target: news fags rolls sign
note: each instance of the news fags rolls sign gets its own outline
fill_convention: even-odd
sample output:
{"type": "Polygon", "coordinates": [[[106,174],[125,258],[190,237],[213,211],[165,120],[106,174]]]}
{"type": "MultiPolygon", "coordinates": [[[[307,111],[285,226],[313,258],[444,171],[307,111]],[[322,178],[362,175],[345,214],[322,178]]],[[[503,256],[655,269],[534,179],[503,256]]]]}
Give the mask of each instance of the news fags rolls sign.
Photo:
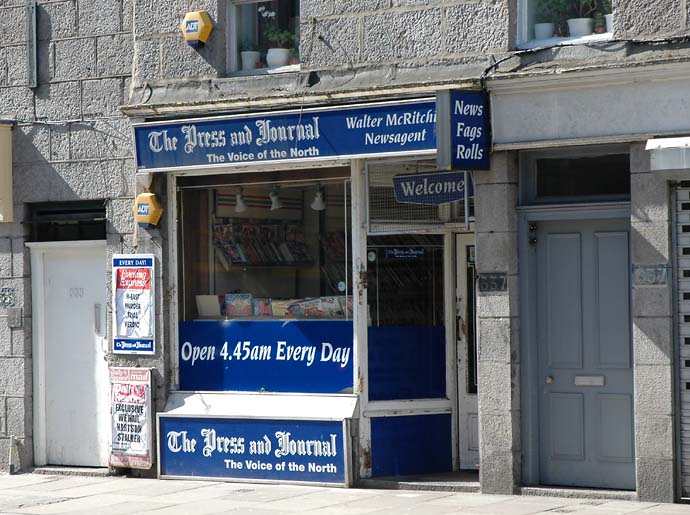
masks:
{"type": "Polygon", "coordinates": [[[113,277],[113,352],[123,354],[155,354],[155,326],[154,281],[154,255],[114,255],[112,271],[113,277]]]}

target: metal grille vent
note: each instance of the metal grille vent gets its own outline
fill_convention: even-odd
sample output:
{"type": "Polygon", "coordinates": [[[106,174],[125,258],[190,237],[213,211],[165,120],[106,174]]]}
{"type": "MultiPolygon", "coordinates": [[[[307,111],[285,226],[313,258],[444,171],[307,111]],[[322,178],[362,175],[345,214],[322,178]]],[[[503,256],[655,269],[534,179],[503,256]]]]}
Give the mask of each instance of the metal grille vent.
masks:
{"type": "Polygon", "coordinates": [[[681,481],[682,497],[690,497],[690,254],[690,188],[678,188],[676,192],[676,248],[675,257],[676,271],[675,276],[677,299],[678,347],[678,364],[679,370],[677,384],[680,394],[680,433],[681,459],[681,481]]]}
{"type": "Polygon", "coordinates": [[[437,170],[435,161],[431,160],[417,161],[368,163],[367,168],[367,176],[368,198],[367,207],[368,229],[370,234],[381,234],[415,230],[429,230],[447,223],[453,223],[464,222],[464,201],[459,201],[436,206],[431,206],[397,202],[395,196],[393,178],[398,175],[413,175],[433,172],[437,170]]]}

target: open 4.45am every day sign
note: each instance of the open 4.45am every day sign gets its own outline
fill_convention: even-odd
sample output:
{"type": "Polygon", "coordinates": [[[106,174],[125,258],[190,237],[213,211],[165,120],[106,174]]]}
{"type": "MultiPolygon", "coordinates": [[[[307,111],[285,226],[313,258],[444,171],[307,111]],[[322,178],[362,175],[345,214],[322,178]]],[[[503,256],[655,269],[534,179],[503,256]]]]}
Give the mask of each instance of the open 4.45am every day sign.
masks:
{"type": "Polygon", "coordinates": [[[154,263],[154,255],[139,255],[114,255],[112,265],[113,317],[113,352],[117,354],[155,354],[155,344],[154,263]]]}

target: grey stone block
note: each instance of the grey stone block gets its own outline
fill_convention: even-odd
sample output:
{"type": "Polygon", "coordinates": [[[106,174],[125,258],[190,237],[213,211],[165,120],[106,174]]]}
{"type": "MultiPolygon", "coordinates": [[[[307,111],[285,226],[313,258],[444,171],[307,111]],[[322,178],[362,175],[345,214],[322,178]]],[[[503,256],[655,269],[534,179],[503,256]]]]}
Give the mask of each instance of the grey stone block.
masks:
{"type": "Polygon", "coordinates": [[[340,18],[334,19],[319,20],[314,25],[306,23],[301,24],[300,57],[303,65],[307,68],[322,68],[344,66],[349,66],[359,61],[360,57],[359,43],[360,39],[358,34],[360,21],[356,18],[340,18]]]}
{"type": "Polygon", "coordinates": [[[481,493],[486,494],[511,495],[516,493],[519,482],[519,458],[513,453],[508,453],[492,454],[486,455],[482,453],[480,457],[481,464],[480,469],[480,485],[481,493]]]}
{"type": "Polygon", "coordinates": [[[518,196],[516,184],[479,184],[475,186],[475,226],[477,232],[500,231],[517,231],[517,225],[518,218],[515,210],[518,196]]]}
{"type": "Polygon", "coordinates": [[[645,149],[646,145],[643,143],[634,143],[630,145],[630,166],[632,174],[645,173],[649,173],[651,169],[650,153],[645,149]]]}
{"type": "Polygon", "coordinates": [[[157,0],[135,0],[134,5],[134,31],[136,35],[159,34],[178,32],[180,25],[185,14],[188,10],[188,0],[168,0],[164,2],[157,0]]]}
{"type": "MultiPolygon", "coordinates": [[[[136,39],[134,46],[133,71],[133,78],[139,83],[157,79],[161,77],[161,49],[159,39],[149,40],[136,39]]],[[[134,104],[139,100],[133,99],[134,104]]]]}
{"type": "Polygon", "coordinates": [[[518,250],[517,237],[517,232],[492,232],[488,233],[476,233],[476,257],[477,269],[479,273],[494,272],[506,272],[510,275],[516,275],[518,271],[517,248],[518,250]]]}
{"type": "Polygon", "coordinates": [[[5,396],[0,396],[0,438],[7,435],[7,421],[5,401],[5,396]]]}
{"type": "Polygon", "coordinates": [[[6,278],[12,276],[12,247],[10,238],[0,238],[0,278],[6,278]]]}
{"type": "Polygon", "coordinates": [[[7,61],[6,80],[6,84],[11,85],[17,85],[26,86],[28,83],[28,51],[26,45],[18,45],[6,49],[7,61]]]}
{"type": "Polygon", "coordinates": [[[36,90],[35,98],[36,108],[36,118],[44,120],[73,120],[81,118],[80,93],[80,84],[76,81],[70,82],[54,83],[39,86],[36,90]]]}
{"type": "Polygon", "coordinates": [[[673,360],[672,317],[639,317],[633,319],[633,339],[634,361],[636,365],[670,365],[673,360]]]}
{"type": "Polygon", "coordinates": [[[32,390],[26,388],[27,384],[27,380],[26,359],[17,357],[1,357],[0,360],[0,387],[0,395],[24,395],[32,390]]]}
{"type": "Polygon", "coordinates": [[[133,30],[134,0],[123,0],[122,5],[122,32],[132,32],[133,30]]]}
{"type": "Polygon", "coordinates": [[[442,51],[439,35],[441,28],[441,9],[436,8],[403,12],[399,12],[371,15],[364,18],[364,45],[362,51],[362,58],[368,62],[380,62],[430,57],[438,55],[442,51]]]}
{"type": "Polygon", "coordinates": [[[48,160],[50,155],[50,132],[47,127],[34,125],[24,125],[16,127],[12,132],[13,146],[13,162],[17,164],[37,162],[44,162],[48,160]]]}
{"type": "Polygon", "coordinates": [[[118,78],[103,79],[87,80],[82,81],[82,114],[86,118],[117,116],[120,114],[120,107],[123,103],[122,92],[122,79],[118,78]]]}
{"type": "Polygon", "coordinates": [[[480,417],[484,414],[504,414],[511,409],[512,365],[508,363],[502,363],[483,361],[478,361],[478,398],[480,417]]]}
{"type": "Polygon", "coordinates": [[[636,417],[648,416],[647,417],[667,415],[673,415],[673,390],[672,371],[671,366],[655,365],[636,365],[634,369],[634,387],[635,409],[636,417]]]}
{"type": "Polygon", "coordinates": [[[481,361],[507,363],[511,362],[511,318],[479,318],[478,323],[478,359],[481,361]]]}
{"type": "Polygon", "coordinates": [[[8,48],[0,48],[0,86],[8,86],[7,74],[8,75],[7,67],[8,68],[7,58],[8,48]]]}
{"type": "Polygon", "coordinates": [[[172,79],[189,78],[216,78],[223,75],[225,68],[225,53],[218,51],[220,47],[225,48],[224,33],[220,31],[213,31],[208,44],[199,49],[195,49],[190,46],[177,34],[161,37],[161,68],[163,77],[172,79]]]}
{"type": "Polygon", "coordinates": [[[475,186],[490,184],[518,184],[518,169],[517,153],[510,151],[504,151],[502,152],[496,152],[491,154],[491,170],[483,171],[474,171],[473,178],[475,186]]]}
{"type": "Polygon", "coordinates": [[[49,157],[50,161],[59,161],[68,160],[70,157],[70,132],[68,126],[52,126],[50,129],[50,155],[49,157]]]}
{"type": "Polygon", "coordinates": [[[675,469],[673,460],[669,460],[646,458],[638,458],[636,461],[637,493],[639,501],[646,502],[656,502],[671,503],[675,501],[675,469]]]}
{"type": "Polygon", "coordinates": [[[636,456],[638,459],[647,458],[667,460],[672,460],[674,455],[673,420],[673,416],[669,415],[654,415],[648,416],[636,414],[635,419],[635,424],[636,456]]]}
{"type": "Polygon", "coordinates": [[[8,397],[6,398],[7,420],[7,434],[18,437],[31,436],[32,430],[32,419],[30,405],[30,401],[22,397],[8,397]],[[29,409],[26,408],[28,404],[29,409]]]}
{"type": "Polygon", "coordinates": [[[12,350],[12,344],[11,331],[9,327],[8,320],[6,317],[0,317],[0,357],[9,357],[13,355],[12,350]]]}
{"type": "Polygon", "coordinates": [[[132,69],[133,39],[132,34],[118,34],[99,37],[96,41],[97,71],[97,76],[131,75],[132,69]]]}
{"type": "Polygon", "coordinates": [[[12,257],[12,276],[17,277],[25,277],[29,276],[30,270],[30,254],[28,249],[25,245],[25,239],[20,237],[11,239],[12,257]]]}
{"type": "MultiPolygon", "coordinates": [[[[333,0],[332,14],[337,15],[348,15],[354,13],[367,13],[383,9],[389,7],[390,1],[388,0],[333,0]]],[[[325,2],[319,2],[322,4],[325,2]]]]}
{"type": "Polygon", "coordinates": [[[92,77],[96,75],[96,46],[94,38],[81,38],[77,39],[60,40],[54,42],[55,54],[55,66],[53,78],[59,80],[69,80],[92,77]]]}
{"type": "Polygon", "coordinates": [[[682,32],[685,28],[684,24],[685,14],[682,10],[684,5],[680,2],[670,2],[666,0],[650,0],[646,2],[638,2],[634,0],[618,0],[615,11],[615,29],[617,38],[631,38],[645,36],[659,37],[663,35],[677,34],[682,32]]]}
{"type": "Polygon", "coordinates": [[[109,34],[121,31],[122,4],[122,0],[111,0],[104,2],[99,2],[91,0],[78,0],[78,33],[82,36],[87,36],[109,34]]]}
{"type": "Polygon", "coordinates": [[[331,0],[310,0],[310,1],[300,3],[300,19],[308,22],[310,18],[315,17],[325,16],[333,14],[334,4],[340,4],[340,2],[331,0]]]}
{"type": "Polygon", "coordinates": [[[659,221],[657,222],[635,222],[631,223],[631,261],[635,264],[645,265],[656,264],[665,264],[669,261],[671,243],[670,236],[670,223],[667,221],[659,221]]]}
{"type": "Polygon", "coordinates": [[[77,31],[76,12],[76,3],[72,0],[67,1],[44,3],[37,5],[37,36],[40,41],[54,39],[67,38],[76,36],[77,31]]]}
{"type": "Polygon", "coordinates": [[[665,177],[650,173],[648,174],[631,174],[631,222],[657,222],[670,220],[670,195],[668,183],[665,177]]]}
{"type": "Polygon", "coordinates": [[[22,329],[11,329],[11,340],[12,344],[11,353],[12,356],[31,358],[32,356],[32,319],[28,316],[24,316],[22,320],[22,329]]]}
{"type": "Polygon", "coordinates": [[[480,427],[480,444],[482,455],[508,454],[520,450],[519,420],[516,421],[516,413],[510,413],[503,415],[483,415],[479,417],[480,427]]]}
{"type": "Polygon", "coordinates": [[[107,204],[108,233],[120,234],[121,233],[132,233],[134,230],[134,222],[132,210],[134,203],[134,198],[128,198],[110,199],[107,204]]]}
{"type": "Polygon", "coordinates": [[[670,303],[671,291],[669,287],[640,287],[632,289],[632,297],[633,315],[636,317],[666,317],[671,316],[671,307],[670,303]]]}
{"type": "Polygon", "coordinates": [[[52,41],[39,41],[37,45],[37,78],[38,84],[45,84],[51,81],[54,73],[54,45],[52,41]]]}
{"type": "Polygon", "coordinates": [[[25,42],[27,22],[26,9],[23,5],[19,7],[10,7],[2,9],[2,16],[0,16],[0,45],[5,45],[25,42]]]}
{"type": "Polygon", "coordinates": [[[510,49],[509,33],[510,21],[507,2],[473,2],[447,7],[444,13],[446,29],[445,40],[445,52],[456,54],[463,53],[486,52],[490,50],[506,50],[510,49]]]}
{"type": "Polygon", "coordinates": [[[1,114],[14,116],[19,120],[29,120],[33,118],[34,114],[34,97],[30,89],[23,87],[16,87],[6,87],[0,88],[0,109],[3,109],[1,114]]]}

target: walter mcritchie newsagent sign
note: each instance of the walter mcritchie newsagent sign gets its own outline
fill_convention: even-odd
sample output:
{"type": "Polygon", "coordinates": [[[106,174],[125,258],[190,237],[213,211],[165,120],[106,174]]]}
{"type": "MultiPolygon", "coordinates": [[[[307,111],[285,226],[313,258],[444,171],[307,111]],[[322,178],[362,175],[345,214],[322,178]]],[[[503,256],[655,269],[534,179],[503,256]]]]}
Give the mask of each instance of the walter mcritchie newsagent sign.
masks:
{"type": "Polygon", "coordinates": [[[409,155],[436,151],[436,104],[434,100],[413,100],[400,102],[330,107],[257,114],[138,124],[134,126],[137,165],[139,170],[170,170],[193,167],[225,167],[229,165],[267,162],[364,157],[374,155],[409,155]]]}

